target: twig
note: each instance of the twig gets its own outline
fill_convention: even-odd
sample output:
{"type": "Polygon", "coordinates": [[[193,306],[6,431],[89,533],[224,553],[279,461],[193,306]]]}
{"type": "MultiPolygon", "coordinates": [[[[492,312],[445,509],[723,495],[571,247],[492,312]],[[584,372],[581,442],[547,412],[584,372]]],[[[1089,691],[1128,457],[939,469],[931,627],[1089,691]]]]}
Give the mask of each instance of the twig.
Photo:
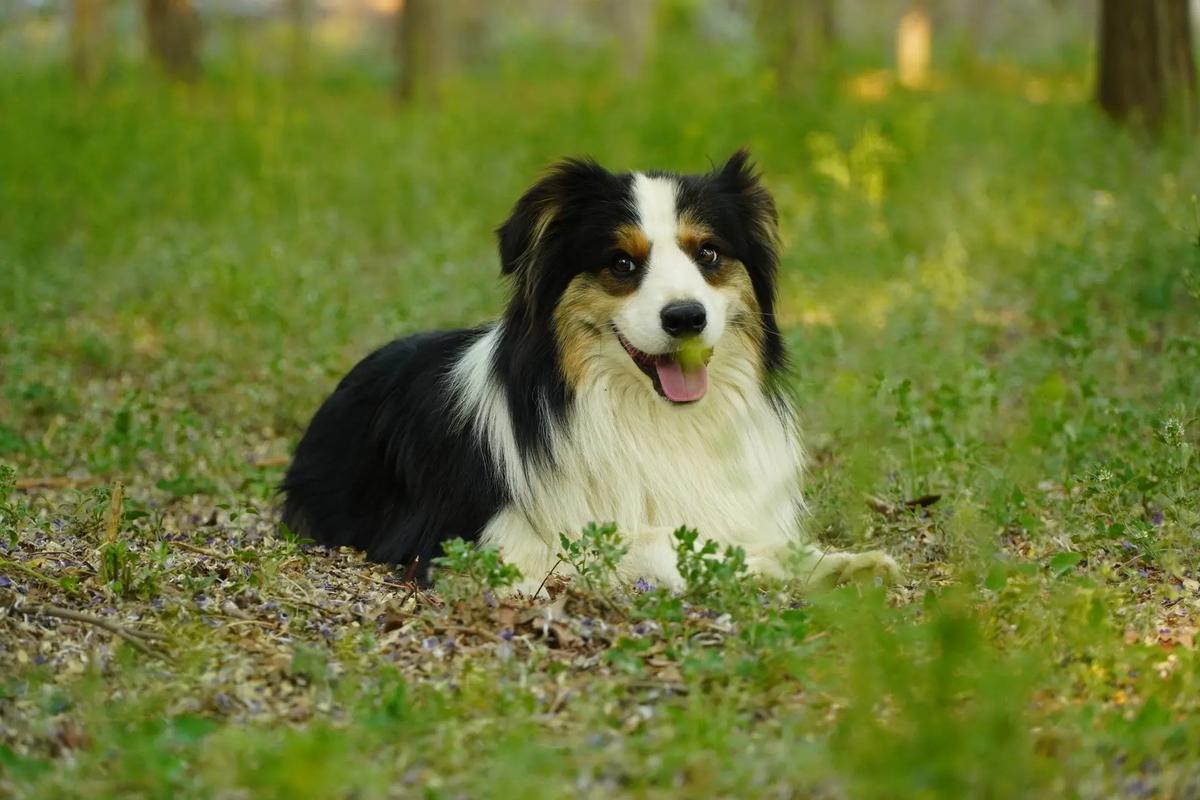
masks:
{"type": "Polygon", "coordinates": [[[563,559],[560,557],[544,577],[541,582],[533,597],[538,597],[541,593],[549,579],[554,573],[558,566],[563,563],[563,559]]]}
{"type": "Polygon", "coordinates": [[[500,636],[484,629],[468,626],[452,624],[439,624],[432,621],[427,621],[435,630],[454,631],[471,634],[499,642],[504,640],[500,636]]]}
{"type": "Polygon", "coordinates": [[[20,478],[15,481],[14,486],[17,490],[46,489],[74,488],[97,483],[100,479],[93,477],[88,477],[76,479],[65,476],[44,476],[40,477],[20,478]]]}
{"type": "Polygon", "coordinates": [[[344,575],[357,578],[393,589],[401,589],[406,588],[407,583],[393,583],[385,579],[376,577],[372,575],[351,570],[345,569],[338,571],[344,575]]]}
{"type": "Polygon", "coordinates": [[[553,700],[547,710],[548,715],[553,715],[559,712],[565,703],[571,691],[565,687],[561,687],[553,700]]]}
{"type": "Polygon", "coordinates": [[[886,517],[895,517],[903,507],[909,509],[930,507],[941,499],[941,494],[927,494],[916,498],[904,501],[898,506],[880,497],[873,495],[866,495],[864,501],[868,508],[886,517]]]}
{"type": "Polygon", "coordinates": [[[320,612],[324,614],[339,614],[343,610],[335,607],[326,607],[309,600],[279,594],[272,597],[275,601],[291,605],[293,608],[302,609],[306,608],[320,612]]]}
{"type": "Polygon", "coordinates": [[[0,567],[7,568],[12,568],[32,578],[52,587],[61,589],[73,594],[75,590],[69,588],[58,581],[18,561],[14,561],[10,559],[0,558],[0,567]]]}
{"type": "Polygon", "coordinates": [[[239,625],[255,625],[272,628],[277,628],[278,624],[269,620],[251,619],[232,617],[225,615],[214,615],[230,620],[221,624],[225,629],[239,625]]]}
{"type": "Polygon", "coordinates": [[[91,569],[90,565],[83,561],[75,558],[68,552],[61,550],[44,549],[44,550],[27,551],[25,555],[31,558],[40,556],[53,558],[53,560],[70,562],[79,566],[91,569]]]}
{"type": "Polygon", "coordinates": [[[866,506],[870,509],[882,515],[889,517],[894,516],[896,509],[891,503],[879,497],[872,495],[867,495],[864,499],[866,506]]]}
{"type": "Polygon", "coordinates": [[[681,683],[663,682],[644,680],[630,682],[623,685],[630,689],[660,690],[685,694],[689,691],[687,686],[681,683]]]}
{"type": "Polygon", "coordinates": [[[57,618],[92,625],[108,631],[126,641],[137,650],[149,656],[167,659],[167,654],[153,647],[151,643],[165,641],[165,637],[159,634],[131,629],[101,617],[87,613],[45,604],[22,605],[19,612],[57,618]]]}
{"type": "Polygon", "coordinates": [[[404,578],[405,582],[413,581],[415,583],[416,575],[420,561],[420,556],[416,555],[413,560],[406,570],[404,578]]]}
{"type": "Polygon", "coordinates": [[[408,601],[416,596],[420,590],[419,586],[415,581],[411,583],[412,588],[408,594],[401,602],[398,608],[402,610],[407,605],[408,601]]]}
{"type": "Polygon", "coordinates": [[[181,540],[172,542],[172,544],[188,551],[207,556],[224,560],[233,556],[224,554],[218,551],[192,544],[186,541],[181,540]]]}
{"type": "Polygon", "coordinates": [[[290,463],[290,457],[285,455],[276,455],[274,456],[265,456],[255,459],[252,463],[253,466],[261,469],[274,468],[286,466],[290,463]]]}

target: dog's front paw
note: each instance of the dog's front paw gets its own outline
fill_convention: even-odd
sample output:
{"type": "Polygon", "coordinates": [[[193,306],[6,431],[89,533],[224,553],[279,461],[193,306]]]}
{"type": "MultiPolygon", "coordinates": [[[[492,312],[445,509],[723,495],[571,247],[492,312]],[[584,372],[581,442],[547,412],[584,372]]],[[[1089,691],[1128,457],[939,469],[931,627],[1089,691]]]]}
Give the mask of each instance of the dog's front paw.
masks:
{"type": "Polygon", "coordinates": [[[848,583],[867,584],[880,582],[884,585],[892,585],[901,582],[902,574],[899,567],[892,557],[882,551],[870,551],[863,553],[833,552],[818,554],[804,581],[809,587],[829,587],[848,583]]]}

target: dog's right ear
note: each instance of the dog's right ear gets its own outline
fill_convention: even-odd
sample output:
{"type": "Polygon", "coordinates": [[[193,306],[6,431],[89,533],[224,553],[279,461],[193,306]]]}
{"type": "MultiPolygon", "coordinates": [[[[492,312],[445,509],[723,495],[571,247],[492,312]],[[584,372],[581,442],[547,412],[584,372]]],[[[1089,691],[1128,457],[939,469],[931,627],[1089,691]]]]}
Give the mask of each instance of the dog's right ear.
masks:
{"type": "Polygon", "coordinates": [[[497,231],[502,274],[514,276],[518,285],[526,284],[548,240],[553,237],[556,225],[565,213],[568,199],[586,196],[585,188],[598,182],[611,180],[613,176],[592,160],[571,158],[562,160],[553,166],[539,182],[525,192],[516,204],[510,216],[497,231]]]}

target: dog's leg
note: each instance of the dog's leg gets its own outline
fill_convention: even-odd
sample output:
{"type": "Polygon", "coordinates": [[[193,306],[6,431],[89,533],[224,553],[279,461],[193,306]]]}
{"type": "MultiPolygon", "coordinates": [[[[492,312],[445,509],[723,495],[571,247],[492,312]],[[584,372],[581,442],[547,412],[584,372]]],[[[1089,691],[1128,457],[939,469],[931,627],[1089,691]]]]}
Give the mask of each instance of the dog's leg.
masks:
{"type": "Polygon", "coordinates": [[[505,562],[517,567],[523,578],[511,589],[515,593],[531,596],[545,594],[544,585],[551,572],[567,574],[566,566],[558,564],[558,543],[545,540],[516,507],[509,506],[493,517],[485,528],[480,538],[480,544],[497,548],[505,562]]]}
{"type": "Polygon", "coordinates": [[[629,550],[621,564],[620,577],[631,584],[641,578],[655,585],[662,586],[672,591],[681,591],[686,588],[684,581],[678,570],[673,536],[674,528],[654,527],[636,533],[627,537],[626,542],[629,550]]]}
{"type": "Polygon", "coordinates": [[[813,545],[803,545],[798,554],[794,551],[790,560],[791,576],[799,579],[803,588],[824,588],[846,583],[863,583],[879,581],[886,585],[899,583],[903,577],[899,567],[892,557],[880,550],[857,553],[837,551],[825,551],[813,545]]]}
{"type": "MultiPolygon", "coordinates": [[[[552,542],[543,537],[519,510],[509,507],[497,514],[485,528],[480,541],[481,545],[497,547],[504,561],[517,567],[522,572],[522,580],[512,587],[513,592],[528,596],[545,595],[544,585],[551,574],[571,577],[574,569],[559,560],[560,546],[556,535],[552,542]]],[[[625,541],[628,551],[618,566],[618,579],[631,584],[640,578],[675,591],[684,589],[684,583],[678,571],[672,536],[673,528],[651,528],[626,535],[625,541]]]]}

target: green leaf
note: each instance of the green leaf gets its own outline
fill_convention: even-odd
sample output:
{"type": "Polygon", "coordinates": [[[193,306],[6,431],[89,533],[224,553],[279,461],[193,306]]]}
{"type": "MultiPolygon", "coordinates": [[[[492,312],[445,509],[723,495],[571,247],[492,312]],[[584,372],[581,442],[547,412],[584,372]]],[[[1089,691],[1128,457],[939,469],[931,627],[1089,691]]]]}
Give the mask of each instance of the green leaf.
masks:
{"type": "Polygon", "coordinates": [[[992,591],[1000,591],[1007,584],[1008,576],[1008,570],[1003,564],[995,564],[989,570],[985,578],[984,584],[986,588],[992,591]]]}
{"type": "Polygon", "coordinates": [[[1056,577],[1060,577],[1070,571],[1083,560],[1083,554],[1076,552],[1062,552],[1053,556],[1049,561],[1049,567],[1052,573],[1056,577]]]}
{"type": "Polygon", "coordinates": [[[174,718],[171,722],[171,731],[174,738],[182,744],[195,744],[213,732],[219,727],[218,723],[208,718],[190,715],[185,715],[174,718]]]}
{"type": "Polygon", "coordinates": [[[23,756],[15,752],[5,745],[0,745],[0,765],[4,771],[20,779],[31,780],[52,768],[52,764],[47,760],[23,756]]]}

